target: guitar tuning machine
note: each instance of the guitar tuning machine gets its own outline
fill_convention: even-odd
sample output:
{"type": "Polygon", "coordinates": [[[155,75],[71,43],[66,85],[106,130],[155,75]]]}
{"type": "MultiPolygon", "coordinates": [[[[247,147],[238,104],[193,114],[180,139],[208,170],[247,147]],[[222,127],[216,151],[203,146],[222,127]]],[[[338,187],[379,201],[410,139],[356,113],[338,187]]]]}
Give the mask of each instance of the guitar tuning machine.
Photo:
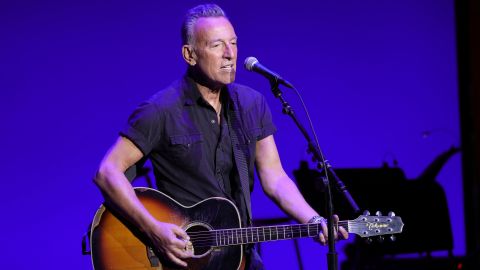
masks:
{"type": "Polygon", "coordinates": [[[390,217],[394,217],[395,215],[395,213],[391,211],[388,213],[389,218],[390,217]]]}
{"type": "Polygon", "coordinates": [[[372,244],[373,240],[370,238],[365,238],[365,243],[368,244],[372,244]]]}
{"type": "Polygon", "coordinates": [[[376,214],[377,218],[375,218],[374,220],[375,222],[379,222],[380,220],[378,217],[383,216],[381,215],[383,214],[379,211],[376,211],[375,216],[376,214]]]}
{"type": "Polygon", "coordinates": [[[363,215],[368,216],[370,216],[370,212],[367,210],[366,209],[363,213],[363,215]]]}
{"type": "Polygon", "coordinates": [[[396,241],[396,236],[394,235],[390,235],[390,239],[392,242],[396,241]]]}

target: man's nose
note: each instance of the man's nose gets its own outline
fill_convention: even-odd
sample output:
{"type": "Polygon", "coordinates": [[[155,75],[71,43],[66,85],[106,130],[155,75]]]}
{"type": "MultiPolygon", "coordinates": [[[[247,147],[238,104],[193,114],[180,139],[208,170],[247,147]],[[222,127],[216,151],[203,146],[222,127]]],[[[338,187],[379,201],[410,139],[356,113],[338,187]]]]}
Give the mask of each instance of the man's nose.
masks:
{"type": "Polygon", "coordinates": [[[231,44],[227,44],[225,47],[224,53],[224,57],[229,59],[233,58],[235,53],[234,50],[233,46],[231,44]]]}

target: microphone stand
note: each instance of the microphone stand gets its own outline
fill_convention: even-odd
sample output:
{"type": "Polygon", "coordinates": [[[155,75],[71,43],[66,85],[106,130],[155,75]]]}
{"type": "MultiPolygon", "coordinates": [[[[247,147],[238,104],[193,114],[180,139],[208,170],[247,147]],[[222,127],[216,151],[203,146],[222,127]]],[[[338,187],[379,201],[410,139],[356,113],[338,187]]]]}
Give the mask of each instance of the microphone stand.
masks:
{"type": "MultiPolygon", "coordinates": [[[[308,143],[308,152],[313,155],[314,159],[317,163],[317,169],[322,170],[326,170],[327,174],[329,173],[333,176],[334,182],[339,190],[357,214],[360,210],[360,209],[348,191],[343,183],[334,172],[330,164],[323,157],[319,148],[312,140],[305,128],[299,121],[292,108],[284,98],[283,98],[281,90],[279,88],[279,82],[273,78],[270,81],[271,90],[275,97],[279,99],[283,107],[282,112],[291,117],[307,141],[308,143]]],[[[333,204],[329,178],[322,175],[322,180],[325,186],[326,197],[325,198],[327,209],[327,217],[331,221],[327,223],[328,227],[328,243],[329,251],[327,255],[328,270],[338,270],[338,254],[335,249],[334,227],[333,216],[333,204]]]]}

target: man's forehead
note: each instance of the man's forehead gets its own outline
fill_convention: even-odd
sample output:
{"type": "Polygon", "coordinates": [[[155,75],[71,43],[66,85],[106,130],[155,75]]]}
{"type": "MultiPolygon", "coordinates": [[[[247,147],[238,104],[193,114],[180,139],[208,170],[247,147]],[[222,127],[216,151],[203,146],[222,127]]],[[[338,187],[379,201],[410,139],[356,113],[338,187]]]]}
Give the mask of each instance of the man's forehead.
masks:
{"type": "Polygon", "coordinates": [[[236,38],[235,32],[233,26],[227,18],[223,17],[203,17],[198,19],[195,25],[194,32],[195,35],[198,35],[208,39],[209,40],[215,40],[232,39],[236,38]]]}

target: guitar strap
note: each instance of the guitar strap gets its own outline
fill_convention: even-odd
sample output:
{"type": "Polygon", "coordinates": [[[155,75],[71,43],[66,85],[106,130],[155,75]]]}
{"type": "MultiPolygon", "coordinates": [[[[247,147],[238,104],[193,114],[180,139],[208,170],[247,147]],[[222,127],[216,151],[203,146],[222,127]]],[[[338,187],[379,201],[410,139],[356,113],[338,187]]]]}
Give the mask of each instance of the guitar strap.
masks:
{"type": "Polygon", "coordinates": [[[242,130],[240,111],[236,103],[232,101],[234,97],[231,94],[230,96],[233,106],[229,106],[228,111],[228,117],[227,122],[230,135],[232,143],[233,153],[236,165],[239,175],[241,187],[244,199],[248,214],[248,224],[251,224],[252,217],[251,210],[250,185],[247,158],[249,155],[249,151],[248,144],[244,144],[240,143],[240,138],[244,137],[242,130]]]}

